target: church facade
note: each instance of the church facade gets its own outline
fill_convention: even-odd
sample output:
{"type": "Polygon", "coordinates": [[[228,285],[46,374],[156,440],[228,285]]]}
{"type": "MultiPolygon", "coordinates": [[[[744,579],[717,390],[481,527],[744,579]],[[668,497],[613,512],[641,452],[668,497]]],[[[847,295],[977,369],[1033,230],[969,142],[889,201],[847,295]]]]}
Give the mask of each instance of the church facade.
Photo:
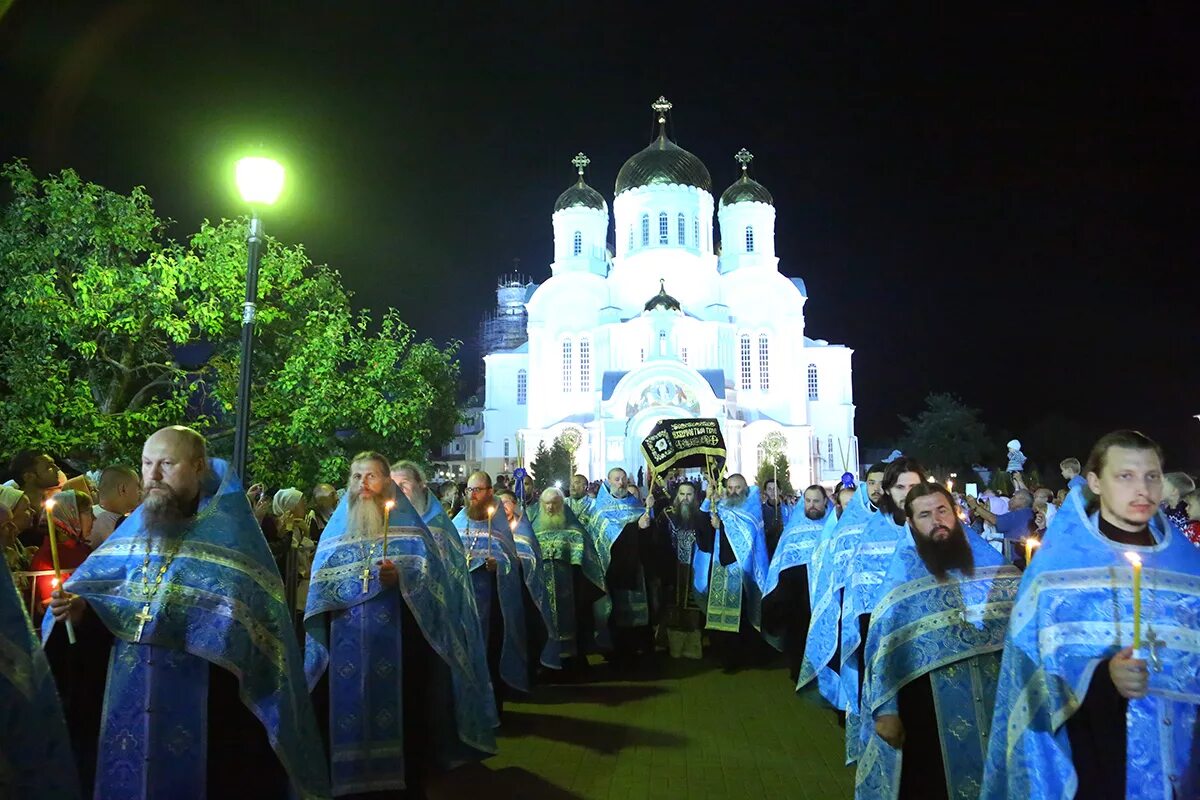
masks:
{"type": "Polygon", "coordinates": [[[554,253],[550,279],[523,292],[527,339],[520,345],[495,349],[484,356],[485,384],[479,431],[459,446],[476,457],[469,459],[495,475],[530,461],[539,445],[561,438],[573,449],[577,470],[597,479],[618,465],[635,475],[643,463],[639,445],[660,418],[715,417],[720,421],[728,450],[728,470],[753,477],[761,462],[775,453],[786,453],[793,486],[832,482],[858,467],[849,348],[806,336],[804,309],[808,299],[804,281],[781,274],[775,248],[776,208],[768,190],[749,176],[750,153],[738,153],[743,174],[715,200],[707,166],[666,136],[666,117],[670,105],[662,97],[654,104],[660,131],[648,147],[630,157],[617,175],[611,213],[606,199],[583,179],[587,157],[576,155],[577,181],[559,196],[552,213],[554,253]],[[615,232],[615,253],[608,246],[610,232],[615,232]],[[717,248],[714,212],[721,237],[717,248]]]}

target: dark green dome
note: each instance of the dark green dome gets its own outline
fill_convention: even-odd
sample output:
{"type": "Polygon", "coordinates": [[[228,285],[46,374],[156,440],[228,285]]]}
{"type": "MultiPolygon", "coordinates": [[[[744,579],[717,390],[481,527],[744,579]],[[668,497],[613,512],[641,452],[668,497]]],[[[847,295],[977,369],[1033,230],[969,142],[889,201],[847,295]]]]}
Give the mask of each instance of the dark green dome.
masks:
{"type": "Polygon", "coordinates": [[[601,194],[585,183],[581,176],[577,183],[570,187],[560,195],[554,205],[553,211],[557,212],[564,209],[577,207],[588,208],[602,211],[606,209],[606,203],[601,194]]]}
{"type": "Polygon", "coordinates": [[[743,173],[742,177],[729,187],[722,195],[719,202],[720,206],[726,206],[741,202],[758,202],[773,206],[773,198],[767,189],[755,180],[749,178],[747,174],[743,173]]]}
{"type": "Polygon", "coordinates": [[[676,311],[682,311],[680,302],[665,291],[665,280],[660,278],[660,292],[649,300],[644,307],[644,311],[650,311],[659,308],[676,311]]]}
{"type": "Polygon", "coordinates": [[[664,133],[643,150],[628,159],[619,171],[614,192],[618,195],[627,190],[652,185],[679,185],[695,187],[711,193],[712,181],[708,170],[699,158],[667,139],[664,133]]]}

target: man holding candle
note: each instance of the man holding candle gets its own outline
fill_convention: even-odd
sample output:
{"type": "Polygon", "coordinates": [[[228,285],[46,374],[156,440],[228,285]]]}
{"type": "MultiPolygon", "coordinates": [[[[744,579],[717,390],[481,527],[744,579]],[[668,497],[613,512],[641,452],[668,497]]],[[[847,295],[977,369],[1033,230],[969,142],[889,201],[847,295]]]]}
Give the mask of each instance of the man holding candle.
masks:
{"type": "Polygon", "coordinates": [[[905,501],[906,530],[896,548],[881,585],[882,595],[874,610],[865,647],[861,727],[853,732],[863,743],[856,780],[855,797],[861,800],[929,800],[976,797],[981,779],[1004,637],[1021,574],[975,532],[964,529],[957,516],[957,503],[942,484],[924,482],[912,488],[905,501]]]}
{"type": "Polygon", "coordinates": [[[1116,431],[1097,441],[1086,466],[1088,492],[1074,488],[1025,574],[1006,640],[983,789],[983,798],[1190,798],[1199,796],[1196,725],[1200,691],[1200,554],[1159,511],[1163,479],[1161,449],[1151,440],[1135,431],[1116,431]]]}
{"type": "Polygon", "coordinates": [[[447,769],[494,754],[494,714],[487,689],[486,669],[481,648],[472,646],[462,623],[470,608],[463,585],[454,580],[441,549],[403,493],[391,482],[388,461],[376,452],[364,452],[353,457],[346,493],[320,539],[314,559],[305,615],[307,676],[320,719],[327,727],[333,796],[341,797],[408,790],[419,794],[426,774],[435,769],[447,769]]]}
{"type": "Polygon", "coordinates": [[[527,629],[530,623],[526,615],[519,555],[504,511],[494,493],[490,475],[475,471],[467,480],[467,504],[453,520],[464,545],[483,639],[487,649],[487,661],[496,708],[502,712],[507,686],[522,693],[531,690],[527,629]]]}
{"type": "Polygon", "coordinates": [[[64,703],[85,795],[100,798],[175,797],[230,797],[283,798],[291,787],[301,798],[328,794],[327,775],[282,583],[237,478],[220,461],[207,459],[204,438],[189,428],[163,428],[148,439],[141,455],[145,503],[77,568],[63,590],[55,590],[43,627],[46,650],[64,703]],[[73,620],[78,643],[69,645],[60,621],[73,620]]]}

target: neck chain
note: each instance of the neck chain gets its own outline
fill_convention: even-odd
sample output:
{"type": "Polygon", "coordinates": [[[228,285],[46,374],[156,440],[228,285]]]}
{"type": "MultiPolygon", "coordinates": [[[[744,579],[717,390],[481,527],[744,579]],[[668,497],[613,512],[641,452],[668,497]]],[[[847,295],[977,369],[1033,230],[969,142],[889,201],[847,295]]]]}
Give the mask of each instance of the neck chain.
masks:
{"type": "Polygon", "coordinates": [[[149,580],[148,576],[150,565],[151,547],[149,539],[147,540],[142,572],[142,590],[144,599],[148,602],[156,595],[166,574],[179,550],[178,544],[171,552],[167,553],[152,585],[149,580]]]}

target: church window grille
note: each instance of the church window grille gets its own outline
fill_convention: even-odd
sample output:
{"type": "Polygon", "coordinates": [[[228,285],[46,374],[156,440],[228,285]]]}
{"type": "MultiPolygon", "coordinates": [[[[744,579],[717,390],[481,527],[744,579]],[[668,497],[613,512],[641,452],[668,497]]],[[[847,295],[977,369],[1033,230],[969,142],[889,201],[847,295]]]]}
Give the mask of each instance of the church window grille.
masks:
{"type": "Polygon", "coordinates": [[[649,218],[648,214],[643,214],[641,218],[641,246],[645,247],[649,245],[649,218]]]}
{"type": "Polygon", "coordinates": [[[682,347],[680,350],[680,358],[683,364],[686,365],[688,364],[688,351],[687,347],[682,347]]]}
{"type": "Polygon", "coordinates": [[[833,438],[830,434],[827,439],[827,448],[828,466],[830,470],[836,470],[836,463],[834,457],[833,438]]]}
{"type": "Polygon", "coordinates": [[[569,339],[562,342],[562,391],[566,393],[571,391],[573,382],[572,359],[572,343],[569,339]]]}
{"type": "Polygon", "coordinates": [[[518,405],[525,405],[527,402],[527,371],[522,369],[517,372],[517,385],[516,392],[518,405]]]}
{"type": "Polygon", "coordinates": [[[816,364],[810,364],[807,369],[807,378],[808,400],[817,400],[819,395],[818,371],[816,364]]]}
{"type": "Polygon", "coordinates": [[[508,458],[510,454],[510,441],[506,438],[503,443],[503,454],[505,458],[508,458]]]}
{"type": "Polygon", "coordinates": [[[590,348],[590,340],[586,339],[582,339],[579,344],[580,392],[591,392],[592,388],[591,361],[590,348]]]}
{"type": "Polygon", "coordinates": [[[760,390],[765,391],[769,390],[769,343],[767,335],[759,335],[758,348],[759,386],[760,390]]]}
{"type": "Polygon", "coordinates": [[[645,348],[643,347],[644,348],[640,348],[639,361],[644,363],[645,359],[645,348]]]}
{"type": "Polygon", "coordinates": [[[680,213],[677,218],[677,230],[678,244],[682,246],[686,245],[686,222],[684,214],[680,213]]]}
{"type": "Polygon", "coordinates": [[[628,245],[628,250],[633,250],[635,241],[634,225],[630,224],[629,228],[628,245]]]}
{"type": "Polygon", "coordinates": [[[659,213],[659,245],[667,245],[669,242],[669,232],[668,215],[664,212],[659,213]]]}
{"type": "Polygon", "coordinates": [[[698,216],[693,216],[693,244],[695,248],[700,249],[700,232],[698,216]]]}
{"type": "Polygon", "coordinates": [[[750,338],[747,334],[740,337],[740,388],[744,390],[748,390],[752,389],[751,373],[751,347],[750,338]]]}
{"type": "Polygon", "coordinates": [[[663,330],[658,331],[659,353],[660,356],[665,356],[667,351],[667,333],[663,330]]]}
{"type": "Polygon", "coordinates": [[[578,230],[574,232],[573,239],[573,255],[578,256],[582,253],[582,233],[578,230]]]}
{"type": "Polygon", "coordinates": [[[748,254],[754,252],[754,232],[752,226],[746,226],[745,231],[745,249],[748,254]]]}

